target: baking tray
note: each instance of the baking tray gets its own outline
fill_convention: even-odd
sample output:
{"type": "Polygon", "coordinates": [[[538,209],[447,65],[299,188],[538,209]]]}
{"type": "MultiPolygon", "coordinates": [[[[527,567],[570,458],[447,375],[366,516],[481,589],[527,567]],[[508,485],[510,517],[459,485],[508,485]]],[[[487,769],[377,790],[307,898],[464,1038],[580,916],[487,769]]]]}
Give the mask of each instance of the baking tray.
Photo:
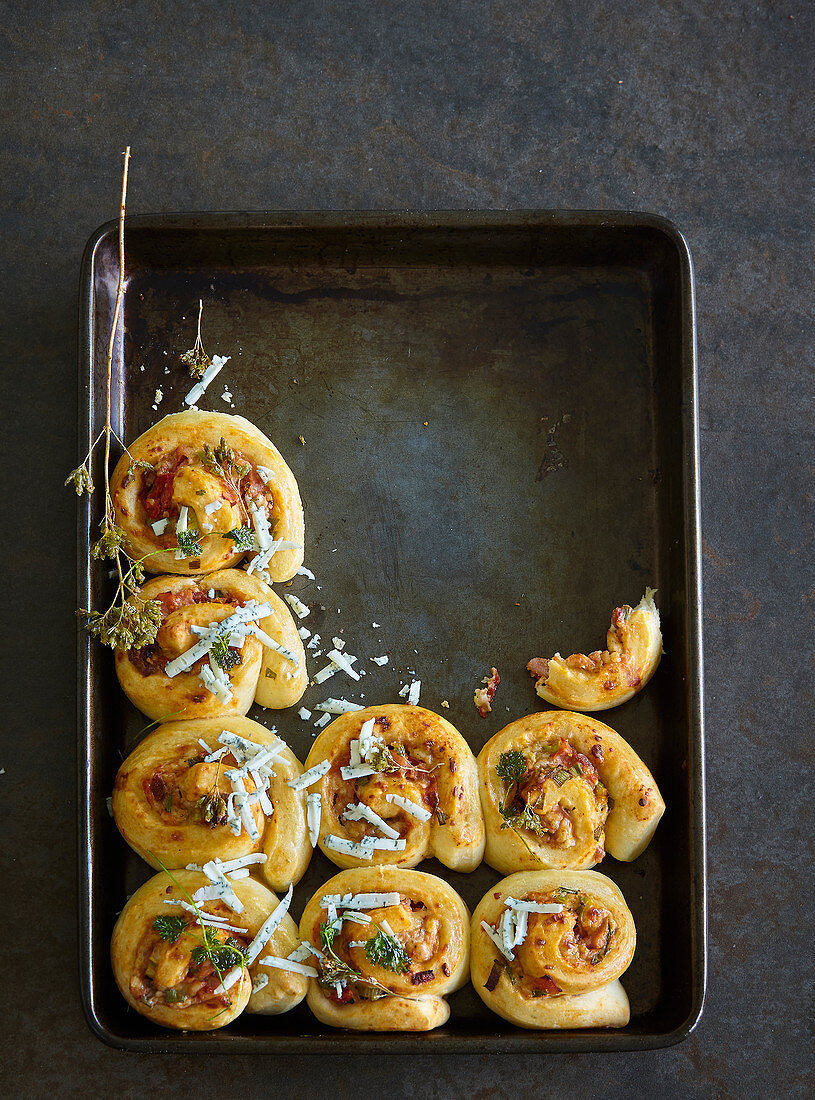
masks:
{"type": "MultiPolygon", "coordinates": [[[[79,634],[79,950],[83,1001],[91,1028],[115,1048],[156,1052],[295,1053],[638,1051],[669,1045],[688,1035],[701,1015],[707,969],[697,403],[693,277],[688,247],[676,227],[655,215],[605,212],[457,213],[437,214],[185,214],[127,218],[124,335],[116,344],[112,380],[113,427],[126,441],[181,404],[192,383],[177,356],[193,344],[199,295],[205,300],[203,336],[208,352],[233,356],[200,406],[243,413],[271,436],[296,473],[306,509],[306,560],[318,581],[297,577],[290,589],[314,607],[308,626],[329,637],[340,629],[366,668],[363,702],[392,701],[413,671],[422,681],[422,704],[451,718],[476,751],[505,723],[541,707],[524,666],[532,655],[593,649],[602,643],[613,606],[637,602],[647,584],[658,588],[666,655],[651,684],[631,701],[599,716],[621,733],[652,768],[668,807],[649,850],[630,866],[607,857],[600,868],[621,886],[636,921],[639,947],[624,980],[633,1012],[626,1029],[529,1033],[488,1012],[469,985],[452,998],[448,1025],[422,1035],[341,1032],[321,1026],[304,1005],[279,1018],[243,1015],[226,1029],[208,1034],[164,1032],[129,1009],[115,987],[108,956],[111,927],[127,896],[152,873],[121,840],[105,805],[119,763],[146,724],[117,687],[110,654],[79,634]],[[494,663],[502,678],[492,715],[481,720],[471,694],[494,663]],[[388,651],[391,664],[380,669],[367,658],[388,651]],[[227,384],[235,410],[219,398],[227,384]]],[[[106,351],[117,277],[117,226],[110,222],[91,237],[82,264],[80,316],[80,437],[84,451],[104,421],[106,351]]],[[[96,607],[108,582],[102,569],[88,569],[87,547],[103,501],[100,491],[79,506],[79,605],[96,607]]],[[[316,730],[291,712],[254,709],[249,716],[273,725],[303,760],[316,730]]],[[[472,907],[500,876],[485,864],[471,875],[452,874],[432,860],[421,866],[448,879],[472,907]]],[[[336,869],[318,850],[293,900],[293,916],[336,869]]],[[[306,706],[334,693],[361,700],[358,685],[336,681],[306,691],[306,706]]]]}

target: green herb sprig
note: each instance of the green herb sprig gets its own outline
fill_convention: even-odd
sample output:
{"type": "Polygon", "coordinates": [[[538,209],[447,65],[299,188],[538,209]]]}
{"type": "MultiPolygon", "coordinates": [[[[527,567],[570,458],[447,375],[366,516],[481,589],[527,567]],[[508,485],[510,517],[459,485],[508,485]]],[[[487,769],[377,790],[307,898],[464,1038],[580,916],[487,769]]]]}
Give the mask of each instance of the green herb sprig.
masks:
{"type": "Polygon", "coordinates": [[[405,973],[410,967],[410,957],[401,943],[380,930],[372,937],[366,941],[364,950],[368,960],[374,964],[397,973],[405,973]]]}
{"type": "Polygon", "coordinates": [[[158,931],[162,939],[174,944],[185,930],[187,926],[187,922],[185,918],[180,916],[172,916],[158,915],[153,922],[153,928],[158,931]]]}
{"type": "Polygon", "coordinates": [[[253,529],[248,526],[243,526],[235,528],[221,537],[234,540],[235,545],[235,550],[249,551],[255,549],[255,538],[253,529]]]}

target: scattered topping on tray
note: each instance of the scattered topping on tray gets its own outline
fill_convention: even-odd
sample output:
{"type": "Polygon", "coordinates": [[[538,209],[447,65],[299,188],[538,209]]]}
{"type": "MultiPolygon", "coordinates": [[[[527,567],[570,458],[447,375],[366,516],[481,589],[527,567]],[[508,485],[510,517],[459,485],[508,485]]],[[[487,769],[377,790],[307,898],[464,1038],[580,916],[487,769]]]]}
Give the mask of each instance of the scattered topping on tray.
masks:
{"type": "Polygon", "coordinates": [[[485,677],[482,681],[483,687],[477,688],[474,694],[474,703],[483,719],[491,712],[491,705],[495,695],[496,690],[500,681],[500,676],[494,666],[489,677],[485,677]]]}

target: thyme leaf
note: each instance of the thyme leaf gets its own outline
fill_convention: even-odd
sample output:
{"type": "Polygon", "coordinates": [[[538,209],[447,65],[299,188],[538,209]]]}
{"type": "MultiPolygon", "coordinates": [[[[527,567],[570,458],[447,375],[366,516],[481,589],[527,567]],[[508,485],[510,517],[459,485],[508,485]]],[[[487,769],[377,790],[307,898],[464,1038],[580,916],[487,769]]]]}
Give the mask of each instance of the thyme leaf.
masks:
{"type": "Polygon", "coordinates": [[[90,496],[94,491],[94,484],[89,470],[85,464],[83,464],[71,472],[65,481],[64,485],[72,484],[76,492],[77,496],[82,496],[86,491],[90,496]]]}

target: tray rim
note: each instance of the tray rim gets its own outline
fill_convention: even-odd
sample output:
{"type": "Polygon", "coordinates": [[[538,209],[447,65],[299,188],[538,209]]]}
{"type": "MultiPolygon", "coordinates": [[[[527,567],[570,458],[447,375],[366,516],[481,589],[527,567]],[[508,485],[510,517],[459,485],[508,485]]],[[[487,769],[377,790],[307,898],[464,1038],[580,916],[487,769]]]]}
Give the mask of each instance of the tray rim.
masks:
{"type": "MultiPolygon", "coordinates": [[[[491,1035],[466,1036],[434,1033],[337,1032],[326,1036],[211,1037],[211,1033],[169,1033],[159,1038],[121,1036],[110,1030],[99,1017],[95,1003],[90,945],[94,865],[90,857],[91,829],[88,775],[91,755],[90,638],[83,632],[77,632],[78,693],[77,810],[78,963],[82,1008],[91,1032],[110,1048],[132,1052],[281,1055],[338,1053],[339,1042],[348,1054],[465,1053],[511,1053],[540,1054],[653,1050],[668,1048],[685,1040],[696,1028],[702,1015],[707,990],[708,948],[704,686],[702,608],[699,401],[695,278],[691,252],[684,234],[669,218],[648,212],[631,210],[441,210],[413,211],[383,209],[338,211],[189,211],[126,216],[126,228],[181,230],[353,228],[455,229],[648,228],[663,234],[677,255],[681,276],[681,346],[683,413],[682,425],[685,529],[685,571],[688,592],[687,633],[689,656],[697,675],[689,686],[690,852],[692,894],[695,902],[691,928],[692,1002],[688,1017],[672,1031],[634,1034],[621,1030],[591,1031],[515,1031],[491,1035]]],[[[98,247],[119,225],[113,218],[101,224],[89,237],[81,259],[78,311],[78,449],[88,449],[93,437],[91,379],[95,260],[98,247]]],[[[89,603],[91,572],[87,552],[91,531],[91,502],[84,496],[79,502],[77,518],[77,606],[89,603]]]]}

